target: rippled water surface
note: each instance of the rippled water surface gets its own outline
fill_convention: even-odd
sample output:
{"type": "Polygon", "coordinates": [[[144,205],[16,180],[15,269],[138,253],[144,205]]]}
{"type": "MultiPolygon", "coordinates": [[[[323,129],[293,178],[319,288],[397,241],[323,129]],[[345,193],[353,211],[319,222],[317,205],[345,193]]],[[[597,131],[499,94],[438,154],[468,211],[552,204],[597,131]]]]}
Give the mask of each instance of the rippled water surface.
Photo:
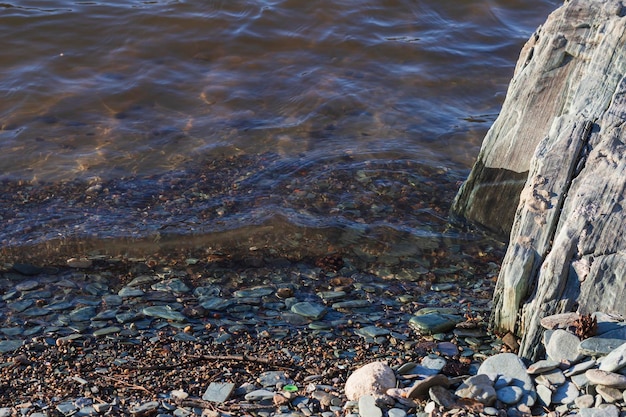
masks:
{"type": "Polygon", "coordinates": [[[553,0],[516,0],[216,1],[35,1],[0,3],[0,95],[0,213],[3,223],[0,238],[4,253],[42,248],[53,251],[69,242],[88,242],[87,247],[98,247],[102,242],[129,239],[178,244],[214,245],[225,240],[235,247],[274,246],[302,254],[333,251],[332,246],[350,246],[355,251],[367,250],[359,242],[403,255],[438,246],[443,239],[467,239],[447,229],[446,208],[478,153],[480,141],[499,112],[521,45],[558,4],[553,0]]]}

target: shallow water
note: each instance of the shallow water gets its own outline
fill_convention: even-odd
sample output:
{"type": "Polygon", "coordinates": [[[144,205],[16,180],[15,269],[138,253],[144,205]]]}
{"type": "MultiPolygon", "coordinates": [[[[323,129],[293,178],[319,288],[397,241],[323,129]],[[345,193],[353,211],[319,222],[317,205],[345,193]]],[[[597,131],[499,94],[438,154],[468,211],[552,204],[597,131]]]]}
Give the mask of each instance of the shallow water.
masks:
{"type": "Polygon", "coordinates": [[[208,238],[194,244],[207,247],[226,240],[231,247],[279,246],[288,252],[327,252],[319,245],[356,247],[361,242],[389,249],[400,242],[427,241],[426,247],[436,247],[445,239],[468,239],[447,227],[446,208],[477,155],[481,139],[498,114],[522,43],[559,3],[552,0],[512,1],[408,0],[328,1],[306,2],[297,0],[188,2],[180,1],[54,1],[7,1],[0,6],[3,47],[0,51],[0,207],[5,225],[0,231],[0,242],[5,253],[43,248],[49,252],[71,241],[93,248],[128,239],[184,244],[189,236],[208,238]],[[240,238],[269,228],[273,231],[258,242],[240,238]],[[301,236],[322,236],[312,244],[301,236]]]}

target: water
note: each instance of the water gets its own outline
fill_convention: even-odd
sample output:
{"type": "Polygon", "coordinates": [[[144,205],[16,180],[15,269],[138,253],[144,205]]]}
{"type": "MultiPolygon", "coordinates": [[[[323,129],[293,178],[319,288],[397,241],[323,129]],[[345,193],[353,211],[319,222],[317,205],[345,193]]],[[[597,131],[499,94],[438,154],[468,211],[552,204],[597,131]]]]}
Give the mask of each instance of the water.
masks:
{"type": "Polygon", "coordinates": [[[5,257],[111,249],[120,245],[141,253],[165,247],[195,246],[215,251],[263,248],[298,257],[347,249],[364,257],[390,253],[397,258],[474,238],[448,226],[446,209],[478,153],[481,140],[498,113],[522,43],[558,4],[555,0],[496,0],[239,1],[9,1],[1,4],[0,99],[0,243],[5,257]]]}

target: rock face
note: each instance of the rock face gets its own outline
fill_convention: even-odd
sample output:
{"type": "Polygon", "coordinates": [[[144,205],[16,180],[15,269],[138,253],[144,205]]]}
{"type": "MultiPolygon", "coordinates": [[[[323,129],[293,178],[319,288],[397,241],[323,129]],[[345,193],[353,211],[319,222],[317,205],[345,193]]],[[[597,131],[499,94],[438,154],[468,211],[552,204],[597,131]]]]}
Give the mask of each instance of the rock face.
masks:
{"type": "Polygon", "coordinates": [[[626,284],[626,240],[622,234],[626,221],[626,212],[623,208],[626,184],[626,67],[626,7],[622,1],[588,0],[571,0],[551,14],[544,25],[537,30],[523,48],[500,115],[486,136],[478,159],[468,179],[461,188],[453,205],[453,214],[509,237],[509,245],[496,286],[492,323],[498,330],[514,332],[522,337],[520,356],[537,358],[541,331],[539,323],[543,316],[577,310],[583,314],[598,310],[626,315],[626,284]]]}

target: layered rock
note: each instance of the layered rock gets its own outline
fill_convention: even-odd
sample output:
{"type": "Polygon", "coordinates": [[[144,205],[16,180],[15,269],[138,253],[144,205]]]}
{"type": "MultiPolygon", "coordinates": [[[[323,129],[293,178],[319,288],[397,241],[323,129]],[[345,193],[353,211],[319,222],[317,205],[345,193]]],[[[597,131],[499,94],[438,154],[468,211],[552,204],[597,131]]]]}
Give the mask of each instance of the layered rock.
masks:
{"type": "Polygon", "coordinates": [[[509,245],[495,290],[493,324],[498,330],[514,332],[522,337],[520,355],[530,358],[537,356],[541,334],[539,322],[542,317],[557,313],[577,310],[583,313],[599,310],[626,314],[626,304],[622,302],[626,294],[626,240],[622,235],[626,220],[623,200],[626,193],[626,135],[624,123],[626,118],[626,8],[621,1],[572,0],[557,9],[533,35],[523,48],[500,115],[485,138],[479,157],[468,179],[459,191],[453,207],[453,213],[505,236],[510,230],[509,245]]]}

